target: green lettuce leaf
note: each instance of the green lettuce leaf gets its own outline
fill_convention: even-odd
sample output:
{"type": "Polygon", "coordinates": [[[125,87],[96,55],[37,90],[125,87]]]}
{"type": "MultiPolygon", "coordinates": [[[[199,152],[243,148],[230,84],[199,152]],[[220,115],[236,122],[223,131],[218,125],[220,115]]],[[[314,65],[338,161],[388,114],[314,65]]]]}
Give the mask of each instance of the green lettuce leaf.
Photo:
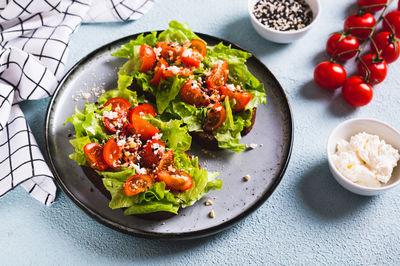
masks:
{"type": "MultiPolygon", "coordinates": [[[[121,89],[118,89],[110,90],[105,93],[99,97],[98,102],[100,105],[104,104],[110,99],[116,97],[121,97],[127,99],[130,103],[131,105],[135,105],[139,103],[136,92],[125,88],[121,89]]],[[[96,109],[99,109],[97,108],[99,107],[95,106],[96,109]]]]}
{"type": "Polygon", "coordinates": [[[176,21],[171,21],[169,24],[169,29],[166,30],[159,34],[157,41],[160,42],[177,42],[181,44],[182,44],[193,39],[200,39],[200,37],[195,34],[191,29],[188,24],[184,23],[180,23],[176,21]]]}
{"type": "Polygon", "coordinates": [[[135,52],[135,47],[139,46],[139,47],[143,44],[147,44],[153,47],[156,45],[157,41],[157,32],[152,32],[149,34],[140,34],[135,40],[131,40],[130,42],[125,44],[119,49],[115,52],[111,53],[112,56],[120,57],[130,59],[134,58],[136,53],[135,52]]]}

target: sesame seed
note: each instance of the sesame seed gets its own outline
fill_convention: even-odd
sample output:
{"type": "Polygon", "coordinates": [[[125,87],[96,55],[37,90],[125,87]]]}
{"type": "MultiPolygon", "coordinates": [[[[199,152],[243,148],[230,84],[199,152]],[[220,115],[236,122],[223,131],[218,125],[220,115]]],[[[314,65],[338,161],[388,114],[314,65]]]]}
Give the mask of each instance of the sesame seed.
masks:
{"type": "Polygon", "coordinates": [[[213,202],[209,199],[207,199],[204,204],[207,206],[213,205],[213,202]]]}
{"type": "Polygon", "coordinates": [[[250,175],[245,175],[243,178],[243,180],[247,182],[248,181],[250,180],[250,175]]]}

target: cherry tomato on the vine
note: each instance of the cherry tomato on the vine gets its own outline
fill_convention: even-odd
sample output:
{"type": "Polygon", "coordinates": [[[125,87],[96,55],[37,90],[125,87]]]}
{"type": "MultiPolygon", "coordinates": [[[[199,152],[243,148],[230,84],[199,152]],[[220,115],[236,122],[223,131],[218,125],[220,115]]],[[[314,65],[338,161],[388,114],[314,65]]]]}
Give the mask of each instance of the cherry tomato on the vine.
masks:
{"type": "Polygon", "coordinates": [[[387,21],[393,29],[395,34],[398,36],[400,36],[400,11],[392,11],[385,15],[385,20],[383,20],[383,30],[389,32],[391,32],[391,28],[389,26],[386,22],[387,21]]]}
{"type": "Polygon", "coordinates": [[[395,35],[394,35],[389,32],[381,32],[373,37],[374,44],[373,42],[370,43],[370,47],[372,51],[375,51],[377,47],[377,54],[380,50],[381,52],[381,57],[385,59],[386,63],[388,64],[392,63],[398,59],[400,55],[400,43],[399,39],[397,39],[395,35]],[[375,49],[374,42],[376,46],[376,48],[375,49]]]}
{"type": "Polygon", "coordinates": [[[358,71],[359,75],[367,79],[367,82],[371,84],[377,84],[383,81],[385,78],[387,74],[387,66],[386,62],[382,57],[378,58],[377,54],[373,54],[369,53],[361,58],[361,59],[369,70],[370,71],[368,79],[367,76],[367,70],[366,72],[365,67],[359,60],[358,65],[358,71]]]}
{"type": "Polygon", "coordinates": [[[357,51],[352,52],[348,52],[359,49],[359,43],[356,37],[343,35],[338,33],[333,33],[335,34],[331,35],[326,44],[326,50],[328,54],[332,57],[334,57],[338,55],[339,54],[344,53],[336,58],[336,59],[342,61],[348,60],[349,59],[353,57],[357,54],[357,51]]]}
{"type": "Polygon", "coordinates": [[[330,90],[333,90],[338,88],[341,87],[346,79],[347,74],[344,68],[340,65],[336,63],[335,63],[327,61],[321,63],[315,68],[314,73],[314,81],[322,88],[330,90]]]}
{"type": "Polygon", "coordinates": [[[351,105],[355,107],[359,107],[363,106],[367,104],[372,100],[373,94],[373,90],[371,86],[367,83],[365,83],[362,77],[358,76],[353,76],[348,79],[345,82],[342,89],[342,93],[345,100],[351,105]]]}
{"type": "Polygon", "coordinates": [[[384,5],[387,4],[388,0],[357,0],[357,2],[360,8],[364,8],[370,6],[372,7],[366,8],[367,13],[368,12],[376,12],[384,8],[384,5]],[[375,5],[377,6],[372,6],[375,5]]]}
{"type": "Polygon", "coordinates": [[[349,31],[350,34],[360,39],[360,40],[364,40],[367,39],[371,31],[370,27],[371,28],[375,25],[376,21],[375,17],[370,13],[367,13],[363,14],[354,14],[347,17],[344,23],[344,31],[347,32],[349,31]]]}

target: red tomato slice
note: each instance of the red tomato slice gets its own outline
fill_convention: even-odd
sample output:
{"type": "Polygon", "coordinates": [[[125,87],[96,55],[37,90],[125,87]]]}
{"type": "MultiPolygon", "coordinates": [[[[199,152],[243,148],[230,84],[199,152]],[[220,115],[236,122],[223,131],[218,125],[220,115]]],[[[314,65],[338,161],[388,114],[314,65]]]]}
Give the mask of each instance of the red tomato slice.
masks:
{"type": "Polygon", "coordinates": [[[146,72],[151,70],[155,66],[156,60],[156,55],[152,47],[146,44],[142,44],[140,48],[139,55],[141,63],[140,72],[146,72]]]}
{"type": "Polygon", "coordinates": [[[148,104],[140,104],[142,105],[135,106],[135,107],[131,109],[129,116],[133,113],[138,115],[141,116],[150,114],[151,115],[154,117],[156,116],[156,113],[152,105],[148,104]]]}
{"type": "Polygon", "coordinates": [[[220,104],[219,103],[215,103],[211,109],[207,112],[207,116],[204,123],[203,128],[204,130],[209,131],[213,131],[217,129],[222,125],[226,118],[226,111],[224,107],[220,104]]]}
{"type": "Polygon", "coordinates": [[[174,61],[175,61],[178,56],[180,55],[182,47],[181,45],[177,43],[164,42],[161,42],[157,43],[157,48],[161,48],[161,52],[160,53],[161,57],[167,60],[174,61]]]}
{"type": "Polygon", "coordinates": [[[175,66],[170,66],[165,69],[164,69],[162,74],[162,78],[166,79],[173,76],[192,76],[193,74],[192,70],[188,68],[179,67],[175,66]]]}
{"type": "Polygon", "coordinates": [[[185,66],[192,67],[199,67],[201,62],[202,61],[204,57],[197,51],[191,48],[184,48],[183,50],[182,48],[181,58],[182,62],[185,66]]]}
{"type": "Polygon", "coordinates": [[[119,112],[120,111],[127,111],[131,106],[129,102],[129,101],[124,98],[120,97],[116,97],[108,100],[104,105],[104,107],[105,107],[110,104],[112,105],[112,106],[111,110],[119,112]]]}
{"type": "Polygon", "coordinates": [[[173,150],[168,150],[163,156],[159,164],[158,168],[161,170],[168,170],[169,167],[173,167],[174,165],[174,155],[173,150]]]}
{"type": "Polygon", "coordinates": [[[103,151],[103,158],[107,165],[117,170],[120,169],[121,159],[123,155],[122,152],[122,147],[118,146],[116,141],[114,137],[108,140],[108,141],[105,145],[103,151]]]}
{"type": "Polygon", "coordinates": [[[147,168],[153,168],[158,166],[160,161],[163,156],[165,152],[165,145],[162,141],[154,139],[149,139],[143,147],[141,154],[142,159],[141,161],[143,166],[147,168]]]}
{"type": "Polygon", "coordinates": [[[84,154],[91,168],[93,168],[100,171],[105,171],[108,167],[107,163],[104,161],[103,154],[103,146],[97,143],[88,143],[83,147],[84,154]]]}
{"type": "Polygon", "coordinates": [[[187,190],[191,188],[193,184],[193,180],[191,176],[187,173],[183,171],[177,171],[177,170],[173,172],[171,171],[161,170],[157,175],[157,180],[166,184],[166,188],[170,189],[172,191],[183,191],[187,190]]]}
{"type": "Polygon", "coordinates": [[[206,83],[210,88],[218,87],[223,85],[227,82],[229,73],[229,68],[228,64],[226,60],[220,60],[211,70],[211,72],[209,76],[208,75],[206,79],[206,83]]]}
{"type": "Polygon", "coordinates": [[[154,75],[150,82],[153,85],[158,85],[163,75],[164,70],[168,67],[168,64],[165,60],[161,58],[158,62],[155,68],[154,75]]]}
{"type": "Polygon", "coordinates": [[[205,42],[199,39],[193,39],[192,41],[191,39],[190,47],[194,50],[198,52],[204,57],[206,54],[207,47],[205,42]]]}
{"type": "Polygon", "coordinates": [[[188,79],[184,84],[181,89],[181,95],[185,102],[186,102],[197,107],[203,106],[207,106],[210,102],[209,97],[201,88],[201,84],[193,79],[188,79]]]}
{"type": "Polygon", "coordinates": [[[243,110],[250,101],[252,98],[252,94],[234,86],[230,84],[231,85],[226,86],[226,85],[220,87],[221,94],[229,97],[229,99],[235,99],[236,103],[234,107],[234,111],[239,111],[243,110]]]}
{"type": "Polygon", "coordinates": [[[125,183],[124,188],[126,196],[131,196],[136,195],[151,188],[151,187],[154,183],[154,182],[153,178],[149,175],[145,174],[138,174],[131,176],[125,183]]]}
{"type": "Polygon", "coordinates": [[[132,113],[130,117],[130,120],[135,130],[135,133],[140,135],[142,140],[147,140],[151,138],[156,134],[159,133],[159,130],[147,121],[136,114],[132,113]]]}

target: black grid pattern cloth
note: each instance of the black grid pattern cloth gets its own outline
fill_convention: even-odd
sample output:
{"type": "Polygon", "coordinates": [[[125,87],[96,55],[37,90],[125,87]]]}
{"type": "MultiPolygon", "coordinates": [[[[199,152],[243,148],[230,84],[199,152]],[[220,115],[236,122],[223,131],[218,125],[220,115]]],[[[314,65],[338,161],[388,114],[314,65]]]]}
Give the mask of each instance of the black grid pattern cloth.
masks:
{"type": "Polygon", "coordinates": [[[79,26],[83,22],[125,21],[139,18],[150,9],[153,4],[154,0],[2,0],[0,4],[0,197],[20,184],[36,199],[48,206],[54,202],[56,194],[56,188],[52,174],[48,167],[20,108],[18,102],[51,96],[63,73],[65,64],[68,54],[68,43],[71,35],[79,26]]]}

